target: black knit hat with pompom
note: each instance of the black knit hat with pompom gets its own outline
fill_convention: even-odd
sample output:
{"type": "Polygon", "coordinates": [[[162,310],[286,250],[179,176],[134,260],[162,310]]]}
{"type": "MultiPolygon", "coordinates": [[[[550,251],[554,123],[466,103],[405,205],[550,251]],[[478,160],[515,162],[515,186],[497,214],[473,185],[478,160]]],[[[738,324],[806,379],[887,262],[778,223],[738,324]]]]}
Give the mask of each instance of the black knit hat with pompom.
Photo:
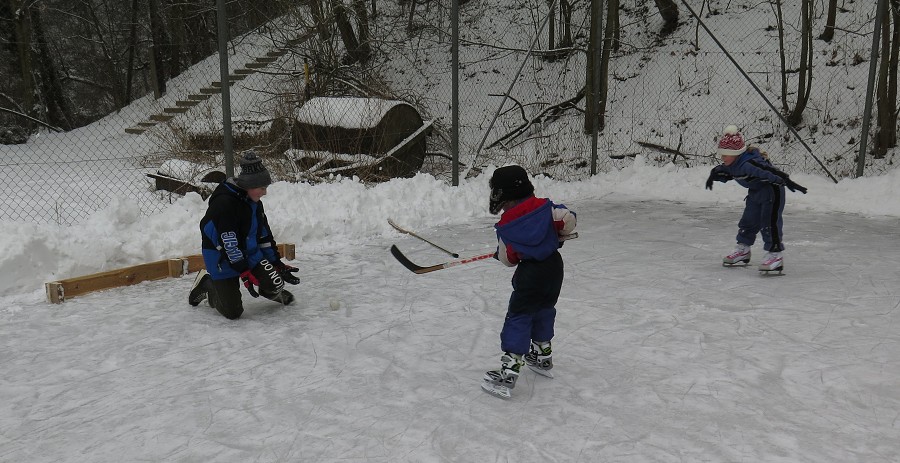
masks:
{"type": "Polygon", "coordinates": [[[246,151],[240,159],[240,174],[236,177],[235,182],[239,187],[246,190],[254,188],[266,187],[272,183],[271,176],[259,157],[252,151],[246,151]]]}

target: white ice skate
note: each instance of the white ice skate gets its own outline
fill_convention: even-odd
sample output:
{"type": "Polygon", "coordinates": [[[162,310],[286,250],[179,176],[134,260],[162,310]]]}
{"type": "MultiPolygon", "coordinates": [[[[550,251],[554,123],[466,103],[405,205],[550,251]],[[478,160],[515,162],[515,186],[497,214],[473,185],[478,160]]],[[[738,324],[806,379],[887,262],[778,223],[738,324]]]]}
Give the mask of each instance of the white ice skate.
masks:
{"type": "Polygon", "coordinates": [[[739,264],[748,265],[750,260],[751,254],[750,246],[740,243],[738,243],[733,251],[723,258],[723,266],[734,266],[739,264]]]}
{"type": "Polygon", "coordinates": [[[771,272],[778,272],[779,275],[783,274],[783,257],[781,252],[768,252],[765,256],[762,263],[759,266],[759,271],[768,274],[771,272]]]}
{"type": "Polygon", "coordinates": [[[539,374],[553,379],[553,374],[550,370],[553,368],[552,353],[552,347],[550,341],[539,343],[532,341],[529,353],[524,356],[524,360],[526,364],[530,369],[539,374]]]}
{"type": "Polygon", "coordinates": [[[488,371],[484,374],[481,387],[484,391],[501,398],[507,399],[511,397],[511,390],[515,387],[521,368],[524,364],[522,355],[505,352],[501,357],[501,369],[488,371]]]}

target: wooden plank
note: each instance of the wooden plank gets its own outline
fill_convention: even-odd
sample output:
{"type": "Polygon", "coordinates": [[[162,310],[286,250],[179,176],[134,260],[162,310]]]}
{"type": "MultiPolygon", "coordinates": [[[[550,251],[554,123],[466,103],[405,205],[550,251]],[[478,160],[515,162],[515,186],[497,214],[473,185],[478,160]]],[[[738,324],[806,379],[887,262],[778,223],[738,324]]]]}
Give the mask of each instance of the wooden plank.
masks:
{"type": "Polygon", "coordinates": [[[147,281],[171,277],[170,260],[163,260],[145,264],[79,277],[64,280],[48,284],[47,291],[51,302],[61,302],[68,298],[102,290],[131,285],[147,281]]]}
{"type": "MultiPolygon", "coordinates": [[[[196,272],[206,267],[201,254],[169,259],[78,277],[46,283],[45,286],[48,302],[56,304],[61,303],[69,298],[86,294],[91,292],[132,285],[146,281],[180,277],[187,274],[196,272]]],[[[278,245],[279,252],[285,260],[291,260],[295,259],[295,245],[291,243],[283,243],[278,245]]]]}
{"type": "Polygon", "coordinates": [[[205,264],[202,255],[192,255],[185,258],[188,263],[188,273],[194,273],[200,270],[205,268],[205,264]]]}
{"type": "Polygon", "coordinates": [[[295,260],[295,244],[291,243],[282,243],[277,246],[279,250],[279,254],[286,260],[295,260]]]}
{"type": "Polygon", "coordinates": [[[63,286],[61,282],[52,282],[45,284],[45,287],[49,303],[50,302],[56,304],[63,302],[64,299],[63,286]]]}

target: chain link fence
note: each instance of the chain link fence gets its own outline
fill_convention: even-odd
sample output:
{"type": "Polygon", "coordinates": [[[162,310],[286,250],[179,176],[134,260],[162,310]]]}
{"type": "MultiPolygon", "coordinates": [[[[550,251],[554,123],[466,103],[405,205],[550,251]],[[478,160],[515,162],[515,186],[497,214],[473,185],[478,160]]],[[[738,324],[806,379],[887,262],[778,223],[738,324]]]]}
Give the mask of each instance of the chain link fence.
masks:
{"type": "MultiPolygon", "coordinates": [[[[676,31],[661,37],[662,20],[653,1],[619,6],[618,33],[612,46],[602,131],[597,138],[599,172],[623,168],[640,155],[654,164],[713,165],[716,141],[726,124],[738,125],[750,143],[759,145],[782,170],[848,177],[855,171],[866,90],[875,5],[868,2],[847,3],[838,11],[838,33],[832,42],[813,40],[811,96],[795,134],[769,105],[781,111],[783,92],[791,105],[797,102],[800,2],[783,2],[786,72],[781,69],[776,18],[769,2],[691,0],[689,4],[708,28],[711,36],[681,3],[676,31]]],[[[364,66],[347,61],[345,40],[336,29],[320,28],[306,9],[229,43],[229,87],[234,151],[253,149],[261,153],[278,180],[319,182],[350,174],[372,182],[421,170],[450,181],[451,76],[450,3],[443,1],[378,4],[378,12],[370,12],[371,60],[364,66]]],[[[23,143],[0,145],[0,209],[4,218],[25,222],[76,223],[110,203],[135,208],[134,214],[158,212],[186,190],[204,194],[224,177],[222,104],[219,59],[215,54],[170,81],[163,96],[148,95],[96,122],[65,133],[46,127],[23,143]]],[[[585,130],[584,98],[590,2],[554,3],[552,48],[546,0],[465,2],[460,8],[459,156],[462,174],[472,176],[487,166],[518,162],[534,172],[569,181],[590,177],[592,138],[585,130]]],[[[878,175],[893,167],[893,152],[881,159],[867,159],[865,175],[878,175]]],[[[814,11],[813,27],[822,27],[824,11],[814,11]]]]}

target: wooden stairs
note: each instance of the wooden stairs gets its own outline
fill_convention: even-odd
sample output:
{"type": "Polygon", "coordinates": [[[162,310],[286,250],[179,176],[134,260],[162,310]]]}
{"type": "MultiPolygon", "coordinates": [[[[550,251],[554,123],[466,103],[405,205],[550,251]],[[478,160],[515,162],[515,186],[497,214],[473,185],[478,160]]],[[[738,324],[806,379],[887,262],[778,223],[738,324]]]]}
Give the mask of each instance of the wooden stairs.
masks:
{"type": "MultiPolygon", "coordinates": [[[[186,99],[176,101],[174,107],[167,107],[160,113],[150,115],[146,120],[139,122],[133,126],[125,128],[125,132],[129,134],[140,135],[158,124],[167,122],[179,115],[189,112],[191,108],[207,100],[217,94],[222,94],[222,81],[212,81],[209,86],[199,89],[197,93],[189,94],[186,99]]],[[[289,41],[286,46],[277,48],[266,53],[265,56],[256,58],[231,72],[228,77],[228,83],[231,87],[237,82],[244,79],[248,76],[258,72],[276,62],[289,52],[291,48],[306,41],[315,35],[315,29],[289,41]]]]}

